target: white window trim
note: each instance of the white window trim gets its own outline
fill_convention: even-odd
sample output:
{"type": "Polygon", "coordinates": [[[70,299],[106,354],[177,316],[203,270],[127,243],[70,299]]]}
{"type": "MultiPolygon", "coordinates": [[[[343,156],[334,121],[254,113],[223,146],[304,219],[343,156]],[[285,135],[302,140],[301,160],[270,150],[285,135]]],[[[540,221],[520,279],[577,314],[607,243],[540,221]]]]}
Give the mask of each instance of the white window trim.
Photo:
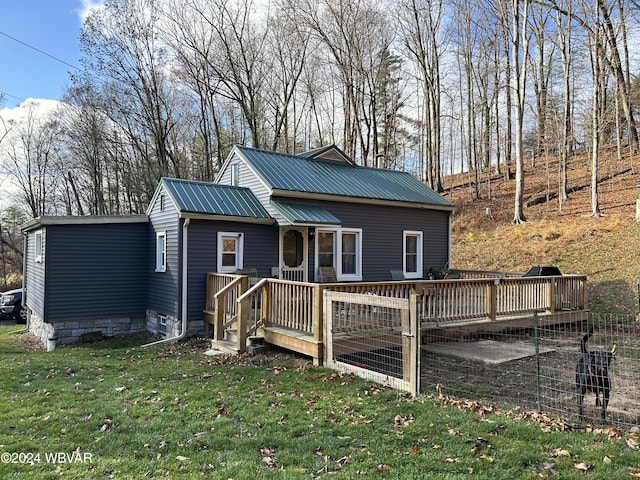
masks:
{"type": "Polygon", "coordinates": [[[35,232],[34,239],[35,243],[34,248],[34,261],[37,263],[41,263],[43,259],[43,230],[39,230],[35,232]]]}
{"type": "Polygon", "coordinates": [[[243,265],[244,237],[243,233],[237,232],[218,232],[217,237],[217,269],[218,273],[236,273],[237,269],[243,269],[243,265]],[[229,237],[236,238],[236,246],[237,250],[236,255],[236,265],[225,267],[222,266],[222,261],[223,253],[222,249],[223,243],[223,239],[229,237]]]}
{"type": "Polygon", "coordinates": [[[334,258],[334,267],[336,271],[336,276],[338,281],[362,281],[362,229],[348,228],[317,228],[315,238],[315,255],[314,264],[318,266],[318,233],[325,232],[335,233],[334,258]],[[342,256],[343,252],[342,243],[342,237],[344,233],[356,234],[356,274],[344,274],[342,271],[342,256]]]}
{"type": "Polygon", "coordinates": [[[403,233],[403,272],[406,279],[417,279],[422,278],[423,266],[423,231],[404,230],[403,233]],[[407,256],[406,245],[407,237],[411,237],[417,237],[417,272],[407,272],[407,256]]]}
{"type": "Polygon", "coordinates": [[[165,231],[161,232],[157,232],[156,237],[156,262],[155,271],[160,273],[162,272],[166,272],[167,264],[167,236],[165,231]],[[160,243],[162,240],[162,245],[160,249],[160,243]]]}
{"type": "Polygon", "coordinates": [[[158,314],[157,319],[158,319],[157,332],[159,333],[166,334],[167,330],[167,316],[164,314],[158,314]]]}

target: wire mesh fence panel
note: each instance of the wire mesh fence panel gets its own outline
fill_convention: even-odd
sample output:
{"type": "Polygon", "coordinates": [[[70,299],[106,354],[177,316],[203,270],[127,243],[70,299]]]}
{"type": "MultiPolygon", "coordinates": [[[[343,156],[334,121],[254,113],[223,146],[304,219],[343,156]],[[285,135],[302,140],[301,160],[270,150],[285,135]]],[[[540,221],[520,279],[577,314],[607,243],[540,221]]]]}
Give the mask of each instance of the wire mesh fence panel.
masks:
{"type": "Polygon", "coordinates": [[[450,396],[494,403],[517,409],[534,409],[572,421],[601,422],[603,417],[603,401],[608,389],[609,401],[604,414],[607,423],[622,425],[637,425],[640,421],[640,391],[637,374],[640,364],[640,325],[631,316],[608,316],[591,314],[588,321],[536,326],[536,322],[520,323],[518,327],[499,326],[495,324],[453,329],[433,329],[422,332],[421,382],[424,394],[439,392],[450,396]],[[580,391],[584,391],[584,419],[579,417],[578,400],[580,391]],[[606,369],[599,361],[604,358],[610,359],[606,369]],[[584,338],[585,353],[580,348],[584,338]],[[594,392],[598,390],[598,403],[594,392]]]}
{"type": "Polygon", "coordinates": [[[410,323],[409,300],[369,295],[333,292],[325,292],[324,316],[326,347],[326,366],[343,371],[350,372],[367,379],[415,394],[417,390],[417,322],[410,323]]]}

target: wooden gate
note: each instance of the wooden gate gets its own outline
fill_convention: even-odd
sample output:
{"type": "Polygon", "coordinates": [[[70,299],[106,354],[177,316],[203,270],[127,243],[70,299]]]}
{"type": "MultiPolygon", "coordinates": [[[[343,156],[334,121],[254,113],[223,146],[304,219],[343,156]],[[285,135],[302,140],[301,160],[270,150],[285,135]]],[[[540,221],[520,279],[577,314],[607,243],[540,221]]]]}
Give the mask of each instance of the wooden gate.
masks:
{"type": "Polygon", "coordinates": [[[336,370],[353,373],[362,378],[417,395],[420,389],[419,380],[420,337],[417,316],[416,296],[412,295],[410,299],[395,298],[372,295],[324,291],[325,365],[336,370]]]}

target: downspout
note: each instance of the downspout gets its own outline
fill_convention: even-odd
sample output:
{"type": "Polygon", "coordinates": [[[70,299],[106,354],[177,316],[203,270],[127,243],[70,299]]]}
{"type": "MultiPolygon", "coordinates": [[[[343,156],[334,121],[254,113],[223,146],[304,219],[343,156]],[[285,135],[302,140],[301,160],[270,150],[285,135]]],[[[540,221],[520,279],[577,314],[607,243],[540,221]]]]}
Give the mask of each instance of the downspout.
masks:
{"type": "MultiPolygon", "coordinates": [[[[23,232],[23,269],[22,292],[22,298],[21,300],[22,308],[26,308],[26,295],[27,291],[25,287],[26,281],[25,277],[26,273],[27,257],[27,234],[23,232]]],[[[29,332],[30,324],[30,319],[31,315],[29,310],[27,310],[27,318],[25,326],[23,329],[17,330],[10,333],[12,334],[17,334],[29,332]]]]}
{"type": "Polygon", "coordinates": [[[187,300],[188,294],[187,289],[188,283],[187,279],[188,273],[188,267],[187,263],[188,257],[188,227],[190,223],[190,218],[186,218],[183,223],[182,248],[182,273],[181,318],[181,332],[177,336],[145,344],[141,346],[143,348],[160,344],[176,342],[186,337],[187,331],[187,323],[188,305],[187,300]]]}

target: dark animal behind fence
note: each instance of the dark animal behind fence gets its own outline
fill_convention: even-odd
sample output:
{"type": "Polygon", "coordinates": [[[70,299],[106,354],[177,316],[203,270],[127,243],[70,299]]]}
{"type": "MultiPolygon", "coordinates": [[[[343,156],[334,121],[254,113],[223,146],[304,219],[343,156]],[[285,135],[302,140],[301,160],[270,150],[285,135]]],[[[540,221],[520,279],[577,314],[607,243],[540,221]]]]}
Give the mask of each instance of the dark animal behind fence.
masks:
{"type": "Polygon", "coordinates": [[[584,422],[584,396],[587,392],[591,392],[595,393],[595,406],[601,406],[601,418],[602,422],[606,422],[606,412],[610,397],[611,383],[608,370],[612,360],[615,356],[616,346],[610,351],[588,351],[586,344],[593,334],[594,329],[591,327],[588,333],[584,335],[581,341],[581,351],[582,355],[576,366],[576,383],[578,410],[580,420],[584,422]],[[600,400],[600,392],[602,395],[602,400],[600,400]]]}

